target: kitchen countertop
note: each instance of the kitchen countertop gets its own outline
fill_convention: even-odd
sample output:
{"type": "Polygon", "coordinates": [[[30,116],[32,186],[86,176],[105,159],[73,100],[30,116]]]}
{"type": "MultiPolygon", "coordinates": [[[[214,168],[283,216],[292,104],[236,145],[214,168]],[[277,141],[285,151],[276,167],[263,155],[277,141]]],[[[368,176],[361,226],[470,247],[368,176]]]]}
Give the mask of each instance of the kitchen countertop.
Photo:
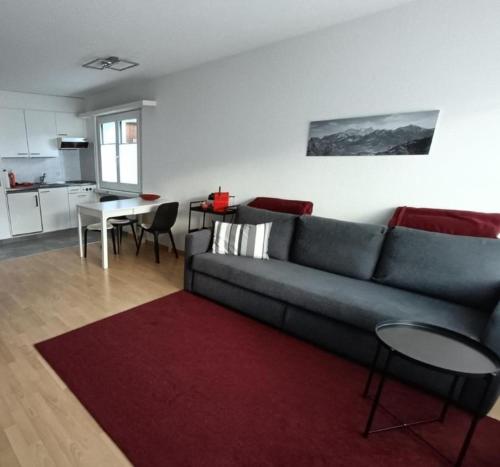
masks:
{"type": "Polygon", "coordinates": [[[15,188],[11,188],[5,189],[6,193],[30,192],[38,191],[40,189],[57,188],[61,188],[75,186],[79,186],[95,184],[95,182],[74,183],[72,182],[62,182],[60,183],[49,183],[45,184],[35,183],[31,186],[21,187],[15,188]]]}

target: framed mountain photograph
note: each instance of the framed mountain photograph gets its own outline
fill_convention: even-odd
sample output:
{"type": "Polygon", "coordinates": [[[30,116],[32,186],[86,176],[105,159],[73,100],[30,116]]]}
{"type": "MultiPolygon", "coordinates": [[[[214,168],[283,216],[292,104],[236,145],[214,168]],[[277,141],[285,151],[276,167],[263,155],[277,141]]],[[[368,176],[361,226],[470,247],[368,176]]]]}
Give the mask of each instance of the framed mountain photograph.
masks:
{"type": "Polygon", "coordinates": [[[429,154],[438,116],[439,110],[411,112],[352,118],[316,121],[310,123],[307,156],[336,156],[425,155],[429,154]]]}

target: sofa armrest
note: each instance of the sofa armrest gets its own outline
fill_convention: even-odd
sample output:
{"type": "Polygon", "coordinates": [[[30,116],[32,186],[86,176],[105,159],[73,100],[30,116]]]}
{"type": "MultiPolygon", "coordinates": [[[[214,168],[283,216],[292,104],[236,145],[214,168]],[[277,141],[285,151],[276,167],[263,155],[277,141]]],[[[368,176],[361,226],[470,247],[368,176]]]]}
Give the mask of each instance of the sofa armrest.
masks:
{"type": "Polygon", "coordinates": [[[500,356],[500,303],[498,303],[496,307],[491,314],[488,322],[484,330],[482,335],[481,342],[500,356]]]}
{"type": "Polygon", "coordinates": [[[185,240],[185,260],[184,283],[184,289],[190,291],[192,290],[192,286],[193,272],[191,268],[192,258],[195,255],[207,252],[210,246],[211,238],[212,234],[210,230],[204,229],[186,235],[185,240]]]}
{"type": "MultiPolygon", "coordinates": [[[[491,314],[488,322],[481,336],[481,343],[486,346],[500,356],[500,302],[495,308],[491,314]]],[[[479,398],[484,391],[485,379],[473,378],[475,379],[467,379],[461,391],[460,400],[464,406],[470,409],[475,410],[479,398]]],[[[484,406],[479,409],[482,414],[487,414],[497,400],[500,394],[500,375],[497,375],[494,380],[489,392],[485,397],[484,406]]]]}

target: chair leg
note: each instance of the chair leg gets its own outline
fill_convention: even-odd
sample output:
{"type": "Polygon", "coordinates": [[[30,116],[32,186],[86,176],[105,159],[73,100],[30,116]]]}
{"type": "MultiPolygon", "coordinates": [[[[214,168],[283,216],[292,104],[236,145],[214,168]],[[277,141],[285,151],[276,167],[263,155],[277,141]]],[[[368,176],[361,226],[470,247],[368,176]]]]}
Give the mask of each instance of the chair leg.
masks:
{"type": "Polygon", "coordinates": [[[122,241],[123,227],[122,225],[118,225],[117,228],[117,243],[118,253],[120,253],[121,249],[122,241]]]}
{"type": "Polygon", "coordinates": [[[88,234],[88,230],[89,229],[85,228],[84,233],[84,258],[88,257],[87,256],[87,252],[88,234]]]}
{"type": "Polygon", "coordinates": [[[134,240],[136,247],[137,249],[138,245],[138,241],[135,229],[134,224],[130,224],[131,229],[133,234],[134,240]]]}
{"type": "Polygon", "coordinates": [[[117,254],[116,241],[114,228],[112,229],[111,230],[111,234],[113,246],[113,251],[115,256],[117,254]]]}
{"type": "Polygon", "coordinates": [[[159,255],[159,245],[158,232],[154,232],[154,245],[155,259],[156,263],[160,264],[159,255]]]}
{"type": "Polygon", "coordinates": [[[140,226],[141,231],[139,240],[137,246],[136,252],[136,256],[140,255],[139,254],[142,243],[144,233],[144,229],[141,227],[140,226]]]}
{"type": "Polygon", "coordinates": [[[174,251],[176,258],[178,258],[178,253],[175,244],[174,238],[172,233],[170,229],[168,232],[172,245],[172,247],[174,251]]]}

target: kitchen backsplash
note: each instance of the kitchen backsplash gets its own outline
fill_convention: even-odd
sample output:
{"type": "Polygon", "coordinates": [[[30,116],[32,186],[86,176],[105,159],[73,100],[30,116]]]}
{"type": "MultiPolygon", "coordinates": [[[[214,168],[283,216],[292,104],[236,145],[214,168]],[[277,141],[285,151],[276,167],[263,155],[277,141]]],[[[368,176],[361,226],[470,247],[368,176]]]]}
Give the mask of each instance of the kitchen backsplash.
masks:
{"type": "Polygon", "coordinates": [[[36,158],[26,159],[22,158],[16,159],[12,158],[2,159],[0,161],[1,168],[15,171],[17,182],[38,182],[40,177],[43,173],[47,173],[46,182],[52,182],[82,179],[82,175],[80,163],[80,156],[79,151],[60,151],[60,156],[56,158],[36,158]]]}
{"type": "Polygon", "coordinates": [[[80,149],[80,164],[81,176],[82,180],[96,180],[95,166],[94,159],[94,151],[91,143],[89,149],[80,149]]]}

